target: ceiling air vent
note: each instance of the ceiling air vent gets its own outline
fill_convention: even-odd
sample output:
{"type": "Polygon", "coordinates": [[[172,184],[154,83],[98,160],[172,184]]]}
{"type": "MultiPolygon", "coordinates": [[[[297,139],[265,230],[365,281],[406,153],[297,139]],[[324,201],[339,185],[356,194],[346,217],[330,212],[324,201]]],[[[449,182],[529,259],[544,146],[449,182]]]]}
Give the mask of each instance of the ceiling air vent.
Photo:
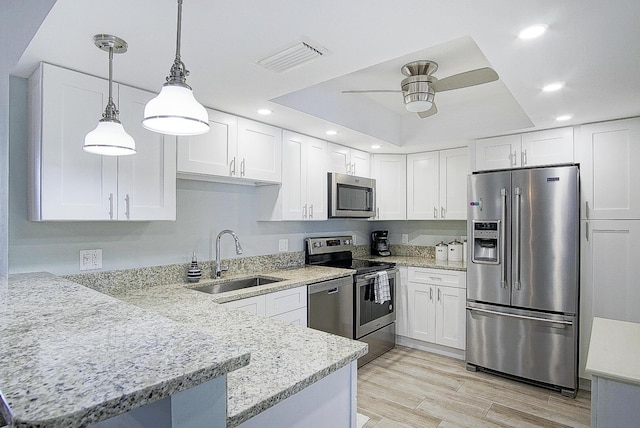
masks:
{"type": "Polygon", "coordinates": [[[301,41],[300,43],[280,51],[256,62],[258,64],[267,69],[276,72],[284,72],[324,55],[325,53],[319,48],[314,47],[309,44],[301,41]]]}

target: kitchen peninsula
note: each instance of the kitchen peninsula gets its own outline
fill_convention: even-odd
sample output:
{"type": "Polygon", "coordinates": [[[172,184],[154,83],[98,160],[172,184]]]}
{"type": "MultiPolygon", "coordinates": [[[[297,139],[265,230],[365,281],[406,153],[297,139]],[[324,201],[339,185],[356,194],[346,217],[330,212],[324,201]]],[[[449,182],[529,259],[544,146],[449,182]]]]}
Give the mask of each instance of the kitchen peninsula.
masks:
{"type": "MultiPolygon", "coordinates": [[[[265,417],[278,417],[278,407],[291,418],[309,417],[288,411],[287,403],[294,402],[299,410],[309,403],[314,409],[313,397],[327,393],[327,388],[341,388],[341,393],[333,394],[343,408],[342,417],[355,413],[355,361],[367,351],[365,344],[226,308],[215,302],[215,297],[186,288],[184,284],[172,284],[118,292],[109,296],[49,274],[26,274],[10,276],[7,299],[0,316],[4,330],[0,340],[5,356],[0,364],[0,385],[3,417],[16,426],[87,426],[134,409],[144,404],[173,397],[212,379],[219,378],[224,380],[222,421],[214,426],[249,426],[265,417]]],[[[301,286],[310,281],[351,274],[346,270],[302,268],[277,272],[284,280],[277,287],[301,286]]]]}

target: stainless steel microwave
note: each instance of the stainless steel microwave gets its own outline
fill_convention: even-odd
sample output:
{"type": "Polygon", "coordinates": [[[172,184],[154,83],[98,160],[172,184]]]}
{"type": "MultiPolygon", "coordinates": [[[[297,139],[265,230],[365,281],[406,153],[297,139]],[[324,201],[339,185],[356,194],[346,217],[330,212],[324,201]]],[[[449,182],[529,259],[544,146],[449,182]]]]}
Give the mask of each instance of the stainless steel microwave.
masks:
{"type": "Polygon", "coordinates": [[[328,175],[328,216],[331,218],[367,218],[375,216],[376,204],[376,180],[368,178],[338,173],[330,172],[328,175]]]}

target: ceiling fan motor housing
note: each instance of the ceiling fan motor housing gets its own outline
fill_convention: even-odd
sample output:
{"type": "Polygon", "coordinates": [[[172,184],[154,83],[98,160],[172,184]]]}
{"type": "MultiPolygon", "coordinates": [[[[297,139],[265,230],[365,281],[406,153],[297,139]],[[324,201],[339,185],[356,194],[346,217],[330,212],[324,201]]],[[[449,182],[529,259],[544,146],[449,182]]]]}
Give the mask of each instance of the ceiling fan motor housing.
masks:
{"type": "Polygon", "coordinates": [[[429,107],[433,102],[435,92],[430,85],[434,79],[430,76],[424,75],[406,77],[401,83],[401,87],[403,92],[405,107],[410,111],[417,112],[425,110],[425,106],[429,107]]]}

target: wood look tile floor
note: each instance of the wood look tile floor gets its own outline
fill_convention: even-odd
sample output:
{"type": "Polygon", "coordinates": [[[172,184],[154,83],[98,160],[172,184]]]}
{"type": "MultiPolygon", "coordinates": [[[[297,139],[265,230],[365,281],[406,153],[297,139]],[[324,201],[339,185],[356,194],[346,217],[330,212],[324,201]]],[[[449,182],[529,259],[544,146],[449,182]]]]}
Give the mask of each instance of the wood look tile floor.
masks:
{"type": "Polygon", "coordinates": [[[576,399],[567,398],[556,392],[514,381],[486,373],[466,371],[464,361],[399,346],[358,370],[358,412],[370,418],[363,428],[419,427],[573,427],[590,427],[590,392],[580,390],[576,399]]]}

